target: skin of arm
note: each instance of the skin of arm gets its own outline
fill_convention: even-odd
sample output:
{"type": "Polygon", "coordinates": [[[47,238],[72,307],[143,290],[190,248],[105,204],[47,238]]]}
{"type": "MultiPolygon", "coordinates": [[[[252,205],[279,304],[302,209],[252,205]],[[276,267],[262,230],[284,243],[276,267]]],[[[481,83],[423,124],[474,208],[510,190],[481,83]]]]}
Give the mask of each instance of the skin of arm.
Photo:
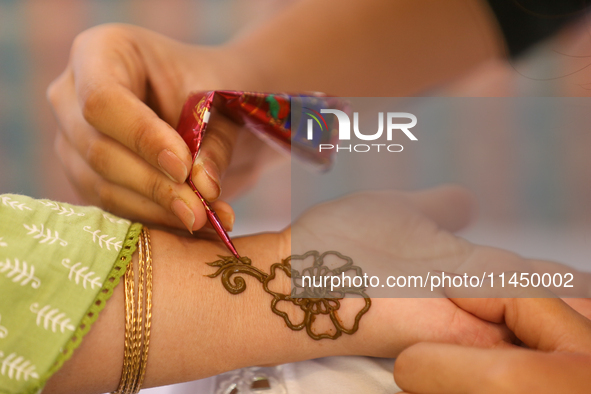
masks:
{"type": "MultiPolygon", "coordinates": [[[[187,238],[152,229],[153,283],[152,332],[145,387],[157,386],[202,378],[245,366],[278,364],[334,355],[364,355],[378,357],[395,357],[406,348],[422,341],[457,344],[479,347],[507,346],[512,338],[503,323],[481,320],[446,298],[373,298],[371,309],[361,318],[358,332],[335,339],[312,340],[304,331],[291,331],[282,319],[271,311],[271,297],[254,278],[242,274],[247,290],[237,295],[230,294],[222,285],[220,278],[208,278],[216,269],[205,264],[229,253],[218,241],[187,238]]],[[[325,251],[321,242],[345,253],[353,251],[360,256],[387,255],[392,262],[392,273],[396,272],[398,263],[438,264],[443,260],[452,259],[460,264],[470,262],[475,265],[491,260],[528,264],[527,260],[505,251],[474,245],[451,234],[467,224],[470,214],[470,200],[465,191],[454,187],[443,187],[416,193],[382,192],[357,194],[317,206],[298,219],[291,228],[281,232],[256,235],[235,239],[235,244],[242,256],[249,256],[254,266],[268,273],[270,266],[303,247],[325,251]],[[298,240],[294,246],[294,234],[299,234],[298,240]]],[[[116,389],[121,372],[123,360],[124,325],[123,287],[120,283],[80,347],[47,384],[44,393],[72,392],[101,393],[116,389]]],[[[343,299],[339,315],[345,323],[355,316],[357,299],[343,299]]],[[[278,276],[273,290],[288,294],[291,283],[287,276],[278,276]]],[[[287,303],[284,312],[297,315],[299,308],[287,303]]],[[[371,262],[370,258],[355,261],[362,268],[371,262]]]]}
{"type": "MultiPolygon", "coordinates": [[[[223,246],[216,242],[180,237],[152,229],[153,273],[153,318],[150,351],[146,374],[145,387],[149,387],[202,378],[247,365],[278,363],[284,355],[293,360],[309,357],[312,351],[304,345],[314,345],[301,336],[302,344],[286,352],[291,332],[282,327],[283,321],[264,309],[268,304],[268,293],[247,278],[247,297],[237,297],[226,292],[219,282],[206,277],[213,270],[202,262],[216,260],[218,254],[228,254],[223,246]],[[262,326],[266,335],[256,335],[262,326]]],[[[72,358],[49,382],[44,392],[75,392],[100,393],[115,391],[120,377],[123,357],[124,309],[123,283],[120,283],[90,332],[72,358]]],[[[284,247],[281,234],[266,234],[236,240],[236,246],[246,255],[255,257],[261,268],[266,268],[281,256],[280,248],[284,247]]]]}
{"type": "Polygon", "coordinates": [[[231,61],[221,63],[229,68],[223,73],[229,77],[229,86],[266,91],[322,91],[341,96],[409,96],[437,86],[459,76],[486,60],[504,55],[501,34],[493,15],[485,1],[452,0],[444,2],[433,0],[424,1],[402,0],[391,1],[373,0],[360,2],[352,0],[304,0],[297,3],[256,30],[220,48],[232,59],[239,58],[239,62],[231,61]],[[247,74],[242,71],[246,64],[247,74]]]}
{"type": "MultiPolygon", "coordinates": [[[[204,378],[235,369],[255,365],[274,365],[327,356],[372,353],[378,351],[376,338],[371,338],[371,332],[335,340],[313,341],[305,333],[289,331],[282,319],[271,312],[269,306],[271,298],[255,279],[245,276],[247,290],[240,295],[232,295],[225,290],[219,280],[205,277],[215,270],[202,262],[218,260],[218,255],[227,255],[227,250],[217,242],[180,237],[152,229],[153,273],[153,315],[149,357],[144,387],[159,386],[204,378]]],[[[51,378],[43,393],[96,393],[111,392],[116,389],[122,370],[124,326],[124,307],[123,284],[120,283],[97,321],[72,358],[51,378]]],[[[235,244],[243,255],[251,257],[258,268],[268,272],[271,264],[289,255],[289,231],[277,234],[264,234],[236,239],[235,244]]],[[[290,280],[283,280],[278,286],[289,292],[290,280]]],[[[388,346],[390,354],[396,354],[398,345],[388,346]]],[[[365,328],[373,323],[367,321],[365,328]]]]}

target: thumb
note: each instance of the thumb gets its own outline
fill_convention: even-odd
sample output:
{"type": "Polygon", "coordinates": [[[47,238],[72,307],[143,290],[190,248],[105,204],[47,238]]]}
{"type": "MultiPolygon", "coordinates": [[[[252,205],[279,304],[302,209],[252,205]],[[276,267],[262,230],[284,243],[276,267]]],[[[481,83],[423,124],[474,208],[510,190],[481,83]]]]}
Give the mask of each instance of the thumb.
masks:
{"type": "Polygon", "coordinates": [[[524,343],[531,348],[546,351],[591,352],[591,321],[581,315],[546,289],[538,288],[515,289],[504,287],[502,291],[503,297],[512,296],[517,298],[460,298],[464,289],[456,288],[446,289],[447,296],[461,308],[484,320],[497,323],[504,322],[511,331],[524,343]]]}
{"type": "Polygon", "coordinates": [[[193,164],[191,177],[195,185],[206,200],[213,201],[220,197],[222,191],[221,186],[221,179],[223,174],[229,166],[240,127],[240,126],[233,122],[216,111],[212,109],[211,117],[204,135],[200,150],[193,164]]]}

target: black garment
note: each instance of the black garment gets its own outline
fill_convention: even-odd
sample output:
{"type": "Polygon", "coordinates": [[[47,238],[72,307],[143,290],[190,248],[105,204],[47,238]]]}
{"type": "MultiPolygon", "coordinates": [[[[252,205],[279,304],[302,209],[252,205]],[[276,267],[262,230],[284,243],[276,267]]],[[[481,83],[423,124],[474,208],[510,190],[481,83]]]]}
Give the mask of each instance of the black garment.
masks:
{"type": "Polygon", "coordinates": [[[550,36],[576,17],[581,16],[591,2],[591,0],[487,0],[496,17],[503,33],[510,56],[516,57],[534,44],[550,36]]]}

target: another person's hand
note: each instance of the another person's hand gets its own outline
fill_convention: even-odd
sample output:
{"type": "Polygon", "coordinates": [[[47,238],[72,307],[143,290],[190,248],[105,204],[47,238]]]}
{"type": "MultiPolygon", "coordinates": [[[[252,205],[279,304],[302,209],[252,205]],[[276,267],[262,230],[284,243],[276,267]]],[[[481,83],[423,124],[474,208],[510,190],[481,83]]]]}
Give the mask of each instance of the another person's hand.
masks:
{"type": "MultiPolygon", "coordinates": [[[[392,191],[367,192],[350,195],[312,208],[292,225],[290,242],[293,254],[301,254],[310,249],[321,252],[333,250],[348,256],[369,275],[380,275],[380,286],[367,288],[367,293],[374,298],[372,309],[392,312],[375,314],[370,310],[362,323],[364,328],[358,335],[368,335],[384,339],[384,344],[365,354],[375,356],[391,356],[419,341],[443,342],[478,346],[505,345],[509,337],[499,340],[500,327],[493,327],[503,321],[481,319],[470,310],[464,310],[445,296],[447,290],[439,287],[439,299],[429,287],[383,288],[386,275],[399,276],[420,275],[425,279],[426,273],[437,270],[456,272],[478,272],[480,278],[483,268],[489,272],[496,267],[520,268],[537,272],[544,270],[559,272],[566,270],[565,266],[547,261],[526,259],[512,252],[473,244],[453,234],[469,223],[473,206],[471,196],[461,188],[446,186],[419,192],[407,193],[392,191]]],[[[569,269],[575,276],[575,290],[580,294],[588,287],[589,275],[569,269]]],[[[575,307],[582,310],[588,309],[589,305],[581,300],[575,307]]]]}
{"type": "MultiPolygon", "coordinates": [[[[387,191],[357,193],[340,199],[315,206],[306,212],[292,225],[289,242],[292,254],[302,254],[309,250],[326,251],[336,251],[353,259],[353,263],[372,276],[372,269],[381,264],[389,275],[405,275],[423,264],[436,268],[438,262],[444,264],[456,261],[460,264],[471,256],[476,246],[452,234],[469,223],[473,207],[471,196],[462,189],[455,187],[442,187],[425,191],[410,193],[387,191]]],[[[419,295],[412,296],[412,289],[407,293],[394,293],[395,289],[385,298],[372,298],[372,307],[361,320],[359,333],[339,340],[343,343],[351,343],[352,353],[382,357],[394,357],[402,350],[420,341],[444,342],[483,347],[494,346],[511,340],[505,328],[498,324],[483,321],[464,311],[444,296],[438,298],[426,289],[419,295]]],[[[341,300],[342,309],[348,310],[350,303],[357,302],[356,298],[341,300]]],[[[299,269],[292,259],[292,269],[299,269]]],[[[374,289],[368,288],[367,293],[371,296],[374,289]]],[[[382,284],[386,277],[381,277],[382,284]]]]}
{"type": "Polygon", "coordinates": [[[487,350],[445,344],[423,343],[412,346],[401,353],[395,364],[394,375],[397,384],[408,393],[524,393],[528,392],[543,393],[588,393],[590,385],[589,372],[591,368],[591,321],[578,313],[558,298],[538,298],[553,296],[544,290],[537,289],[532,291],[531,298],[457,298],[451,299],[465,311],[486,321],[506,324],[529,349],[519,347],[487,350]]]}
{"type": "MultiPolygon", "coordinates": [[[[203,206],[184,182],[190,174],[205,198],[213,202],[220,196],[222,175],[228,170],[229,185],[226,191],[240,189],[253,182],[260,168],[261,159],[266,157],[264,145],[250,133],[239,133],[239,127],[222,116],[212,117],[200,154],[192,168],[189,149],[174,129],[184,102],[191,91],[225,88],[241,88],[240,82],[231,80],[237,77],[254,80],[242,62],[240,71],[231,69],[238,66],[236,59],[228,60],[224,50],[187,45],[138,27],[123,25],[105,25],[90,29],[78,36],[73,45],[68,66],[61,76],[54,81],[48,90],[48,96],[58,121],[56,149],[70,179],[85,200],[119,215],[144,221],[196,230],[205,225],[206,217],[203,206]],[[242,158],[238,157],[236,168],[228,168],[236,138],[240,138],[242,158]]],[[[226,228],[232,228],[234,213],[229,205],[219,202],[213,204],[226,228]]]]}

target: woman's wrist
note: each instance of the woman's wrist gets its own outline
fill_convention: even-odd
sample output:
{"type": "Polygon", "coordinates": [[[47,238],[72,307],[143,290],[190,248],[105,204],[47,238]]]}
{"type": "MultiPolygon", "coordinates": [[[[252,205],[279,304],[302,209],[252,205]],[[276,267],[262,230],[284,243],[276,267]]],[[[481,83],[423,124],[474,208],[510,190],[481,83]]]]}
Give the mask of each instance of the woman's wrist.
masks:
{"type": "MultiPolygon", "coordinates": [[[[230,254],[220,242],[179,237],[162,231],[152,230],[153,290],[152,325],[149,353],[144,388],[203,378],[246,366],[277,364],[338,354],[348,354],[339,340],[313,340],[304,331],[290,331],[283,319],[271,310],[273,296],[264,289],[260,281],[251,276],[238,274],[245,279],[246,288],[242,293],[232,294],[225,288],[221,277],[207,277],[217,271],[217,267],[206,265],[230,254]]],[[[115,390],[121,376],[125,327],[123,287],[121,282],[116,288],[112,297],[78,350],[49,383],[46,389],[49,393],[72,389],[78,392],[103,392],[115,390]]],[[[235,239],[235,244],[241,255],[250,258],[254,267],[266,274],[270,273],[271,266],[290,255],[289,231],[273,234],[263,234],[235,239]]],[[[289,293],[291,282],[287,275],[278,276],[272,288],[289,293]]],[[[298,307],[289,305],[284,308],[290,314],[296,314],[298,307]]]]}
{"type": "MultiPolygon", "coordinates": [[[[146,377],[146,385],[151,386],[202,378],[247,366],[277,364],[345,353],[339,341],[324,340],[316,341],[307,336],[306,331],[292,331],[286,325],[284,320],[270,309],[274,297],[266,291],[258,278],[237,272],[230,280],[234,284],[237,276],[245,280],[245,290],[238,294],[231,294],[224,286],[222,275],[213,278],[207,276],[216,273],[218,267],[205,264],[221,260],[220,256],[232,257],[221,243],[177,237],[153,231],[154,267],[154,296],[151,358],[146,377]],[[177,360],[182,360],[182,369],[177,365],[177,360]]],[[[264,273],[271,274],[271,266],[290,256],[289,232],[263,234],[235,239],[234,243],[241,256],[250,258],[254,267],[264,273]]],[[[277,275],[271,289],[289,293],[291,286],[289,276],[277,275]]],[[[292,315],[298,313],[298,307],[286,304],[285,311],[292,315]]]]}

